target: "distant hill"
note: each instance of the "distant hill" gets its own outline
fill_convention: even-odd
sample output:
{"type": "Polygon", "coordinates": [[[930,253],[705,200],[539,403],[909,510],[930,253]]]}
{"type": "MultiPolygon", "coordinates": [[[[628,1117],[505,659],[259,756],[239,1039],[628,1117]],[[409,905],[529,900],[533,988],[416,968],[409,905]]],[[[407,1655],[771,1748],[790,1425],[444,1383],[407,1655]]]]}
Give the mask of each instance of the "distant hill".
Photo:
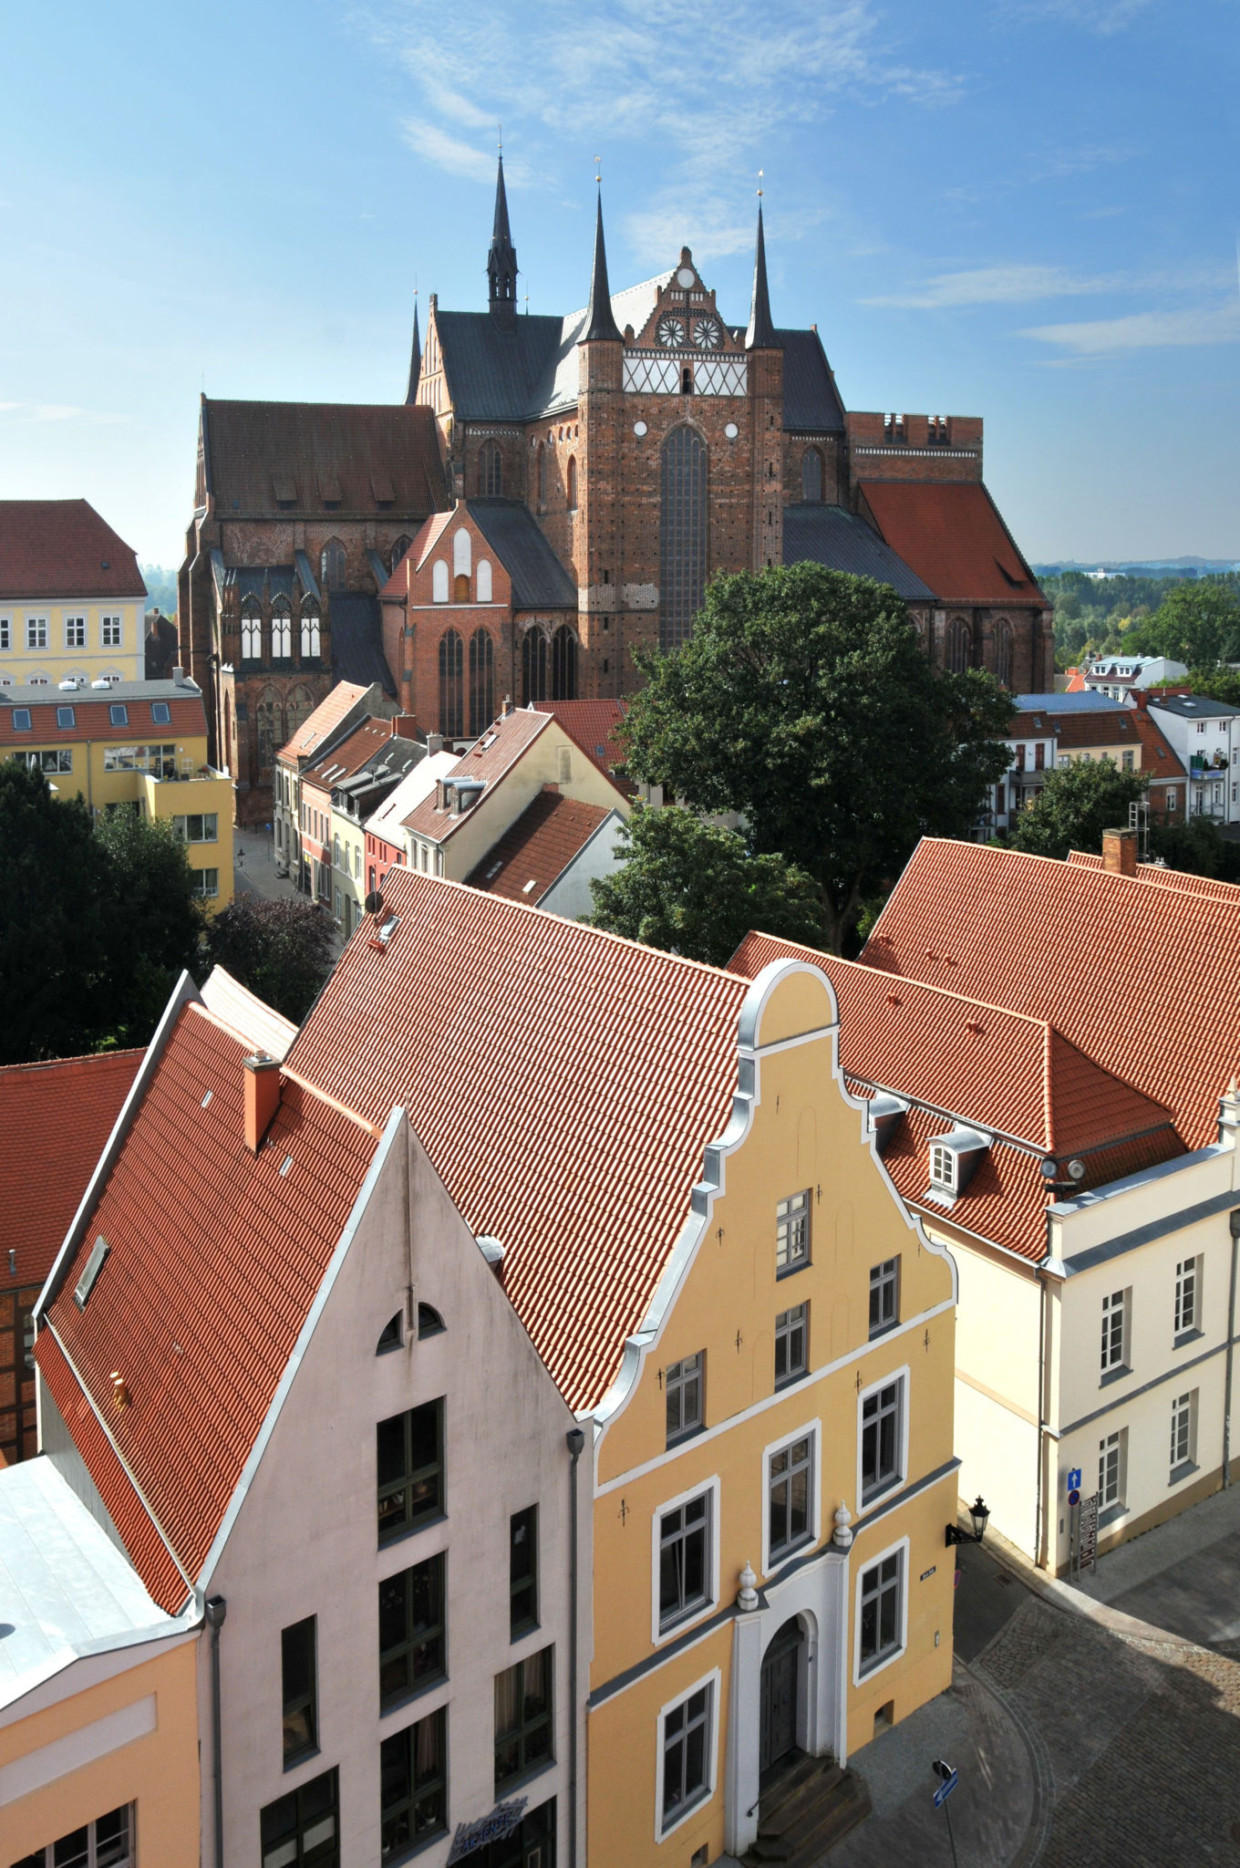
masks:
{"type": "Polygon", "coordinates": [[[1110,575],[1191,577],[1216,575],[1240,570],[1240,560],[1212,560],[1190,555],[1172,559],[1136,561],[1117,561],[1097,559],[1086,561],[1067,560],[1039,563],[1031,566],[1037,576],[1053,576],[1075,571],[1087,573],[1102,570],[1110,575]]]}
{"type": "Polygon", "coordinates": [[[165,615],[175,616],[177,607],[177,573],[175,569],[151,564],[141,564],[140,569],[148,591],[146,607],[148,611],[157,608],[165,615]]]}

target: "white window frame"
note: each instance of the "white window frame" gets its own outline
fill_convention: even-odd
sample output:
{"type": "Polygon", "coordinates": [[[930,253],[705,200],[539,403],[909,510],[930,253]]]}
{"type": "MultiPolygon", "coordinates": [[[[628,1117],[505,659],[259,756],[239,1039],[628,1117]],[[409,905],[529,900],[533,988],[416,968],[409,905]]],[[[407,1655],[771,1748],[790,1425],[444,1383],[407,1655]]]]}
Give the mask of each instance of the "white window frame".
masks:
{"type": "Polygon", "coordinates": [[[1127,1426],[1122,1426],[1100,1436],[1098,1451],[1099,1469],[1099,1481],[1097,1491],[1099,1514],[1112,1513],[1112,1520],[1127,1514],[1127,1467],[1128,1433],[1127,1426]],[[1117,1458],[1117,1491],[1114,1499],[1103,1498],[1102,1467],[1112,1440],[1116,1442],[1117,1458]]]}
{"type": "Polygon", "coordinates": [[[936,1141],[931,1141],[929,1148],[929,1177],[931,1187],[954,1194],[957,1190],[958,1160],[956,1152],[936,1141]],[[947,1173],[942,1171],[945,1163],[947,1167],[947,1173]]]}
{"type": "Polygon", "coordinates": [[[1107,1292],[1102,1297],[1099,1314],[1102,1329],[1106,1331],[1106,1348],[1101,1333],[1099,1338],[1100,1370],[1100,1381],[1116,1377],[1122,1372],[1131,1372],[1130,1349],[1132,1313],[1132,1288],[1126,1286],[1123,1290],[1107,1292]],[[1121,1318],[1119,1357],[1104,1361],[1113,1333],[1111,1321],[1115,1314],[1117,1297],[1121,1318]]]}
{"type": "Polygon", "coordinates": [[[854,1594],[853,1684],[857,1688],[869,1682],[907,1652],[908,1623],[910,1538],[906,1535],[857,1566],[854,1594]],[[861,1659],[862,1601],[862,1588],[865,1576],[897,1552],[901,1558],[900,1644],[887,1656],[863,1668],[861,1659]]]}
{"type": "Polygon", "coordinates": [[[48,647],[48,616],[29,612],[26,616],[25,644],[27,652],[36,651],[46,651],[48,647]]]}
{"type": "Polygon", "coordinates": [[[856,1407],[856,1496],[858,1512],[865,1512],[895,1494],[906,1484],[909,1467],[909,1444],[911,1377],[911,1366],[907,1364],[888,1372],[858,1392],[856,1407]],[[894,1381],[901,1384],[899,1435],[899,1474],[890,1484],[866,1497],[863,1492],[863,1456],[864,1402],[871,1396],[890,1386],[894,1381]]]}
{"type": "MultiPolygon", "coordinates": [[[[115,1868],[134,1868],[137,1858],[135,1848],[136,1832],[136,1803],[114,1806],[114,1808],[128,1808],[128,1848],[123,1858],[113,1858],[115,1868]]],[[[87,1828],[87,1854],[83,1868],[96,1868],[98,1856],[97,1822],[103,1818],[96,1818],[84,1825],[77,1824],[67,1834],[72,1834],[81,1827],[87,1828]]],[[[62,1836],[33,1851],[33,1859],[37,1861],[41,1855],[47,1868],[53,1868],[57,1843],[67,1838],[62,1836]]],[[[110,1815],[114,1811],[106,1811],[104,1815],[110,1815]]]]}
{"type": "Polygon", "coordinates": [[[766,1577],[796,1554],[812,1549],[819,1543],[821,1531],[821,1420],[816,1417],[792,1431],[783,1433],[764,1448],[762,1459],[762,1574],[766,1577]],[[810,1532],[803,1541],[772,1560],[770,1546],[770,1490],[772,1457],[807,1436],[812,1439],[810,1518],[810,1532]]]}
{"type": "Polygon", "coordinates": [[[1175,1294],[1173,1316],[1174,1345],[1201,1336],[1203,1254],[1194,1254],[1176,1263],[1175,1294]],[[1183,1321],[1183,1287],[1190,1282],[1192,1289],[1192,1305],[1190,1321],[1183,1321]]]}
{"type": "Polygon", "coordinates": [[[1179,1484],[1198,1470],[1197,1453],[1197,1437],[1199,1402],[1199,1389],[1194,1388],[1182,1394],[1173,1395],[1171,1406],[1171,1437],[1169,1473],[1169,1485],[1179,1484]],[[1180,1422],[1183,1415],[1187,1415],[1187,1451],[1183,1460],[1175,1457],[1180,1422]]]}
{"type": "Polygon", "coordinates": [[[777,1278],[784,1278],[812,1264],[813,1229],[813,1187],[799,1188],[776,1203],[776,1236],[775,1265],[777,1278]],[[803,1226],[803,1250],[781,1264],[779,1255],[781,1250],[780,1227],[785,1221],[794,1226],[803,1226]],[[798,1200],[805,1201],[804,1208],[781,1215],[780,1209],[798,1200]]]}
{"type": "Polygon", "coordinates": [[[716,1667],[661,1706],[656,1720],[656,1793],[654,1807],[654,1836],[656,1845],[672,1834],[690,1817],[707,1807],[718,1792],[718,1752],[720,1729],[721,1671],[716,1667]],[[706,1784],[701,1795],[685,1805],[672,1821],[664,1825],[663,1808],[665,1760],[665,1729],[667,1716],[705,1688],[708,1692],[709,1716],[709,1735],[706,1747],[706,1784]]]}
{"type": "Polygon", "coordinates": [[[871,1297],[877,1290],[881,1296],[890,1290],[894,1290],[894,1311],[891,1319],[868,1324],[869,1340],[875,1341],[899,1328],[902,1262],[902,1255],[898,1253],[870,1268],[869,1289],[871,1297]]]}
{"type": "Polygon", "coordinates": [[[101,634],[101,646],[105,648],[119,648],[123,646],[123,617],[121,613],[103,613],[100,618],[101,634]],[[110,629],[113,633],[109,634],[110,629]]]}
{"type": "Polygon", "coordinates": [[[85,649],[87,645],[86,637],[87,619],[83,612],[64,615],[64,629],[65,645],[67,649],[85,649]]]}
{"type": "Polygon", "coordinates": [[[656,1649],[678,1638],[716,1610],[720,1599],[720,1511],[721,1481],[719,1475],[713,1475],[673,1497],[660,1501],[653,1511],[651,1525],[651,1643],[656,1649]],[[708,1565],[709,1594],[706,1603],[681,1617],[664,1630],[660,1630],[660,1613],[661,1525],[663,1516],[692,1502],[704,1494],[710,1494],[708,1521],[708,1565]]]}

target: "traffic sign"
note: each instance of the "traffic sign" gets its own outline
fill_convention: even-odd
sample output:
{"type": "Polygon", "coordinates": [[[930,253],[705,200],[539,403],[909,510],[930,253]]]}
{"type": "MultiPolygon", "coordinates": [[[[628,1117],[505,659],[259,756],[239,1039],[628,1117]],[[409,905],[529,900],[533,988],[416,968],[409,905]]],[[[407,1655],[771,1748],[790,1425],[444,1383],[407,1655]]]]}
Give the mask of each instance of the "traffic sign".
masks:
{"type": "MultiPolygon", "coordinates": [[[[1067,1483],[1069,1491],[1079,1491],[1081,1486],[1082,1476],[1081,1469],[1071,1469],[1068,1474],[1067,1483]]],[[[1074,1499],[1069,1502],[1077,1502],[1074,1499]]]]}
{"type": "Polygon", "coordinates": [[[1074,1508],[1080,1504],[1081,1496],[1079,1489],[1074,1488],[1068,1492],[1068,1505],[1074,1508]]]}
{"type": "Polygon", "coordinates": [[[933,1803],[936,1809],[942,1806],[960,1781],[958,1771],[942,1760],[935,1760],[932,1767],[941,1780],[938,1787],[934,1792],[933,1803]]]}

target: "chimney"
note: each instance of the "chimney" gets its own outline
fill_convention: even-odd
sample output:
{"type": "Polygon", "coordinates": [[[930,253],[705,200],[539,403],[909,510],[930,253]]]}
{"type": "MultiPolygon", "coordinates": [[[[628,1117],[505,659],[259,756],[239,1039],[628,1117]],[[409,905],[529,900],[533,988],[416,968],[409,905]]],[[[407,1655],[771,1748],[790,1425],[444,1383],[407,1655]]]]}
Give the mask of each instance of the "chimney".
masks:
{"type": "Polygon", "coordinates": [[[414,740],[420,737],[416,716],[408,713],[402,713],[394,717],[391,722],[391,736],[414,740]]]}
{"type": "Polygon", "coordinates": [[[505,695],[502,705],[501,712],[501,718],[507,718],[514,712],[514,704],[511,695],[505,695]]]}
{"type": "Polygon", "coordinates": [[[438,733],[429,733],[426,740],[427,752],[428,756],[432,756],[442,752],[444,744],[443,735],[438,733]]]}
{"type": "Polygon", "coordinates": [[[172,679],[176,685],[185,685],[185,678],[183,666],[173,666],[172,673],[172,679]]]}
{"type": "Polygon", "coordinates": [[[278,1110],[280,1099],[280,1074],[278,1061],[261,1052],[244,1058],[244,1137],[247,1150],[256,1155],[278,1110]]]}
{"type": "Polygon", "coordinates": [[[1135,829],[1126,828],[1104,829],[1102,840],[1103,865],[1106,871],[1135,877],[1137,866],[1137,833],[1135,829]]]}

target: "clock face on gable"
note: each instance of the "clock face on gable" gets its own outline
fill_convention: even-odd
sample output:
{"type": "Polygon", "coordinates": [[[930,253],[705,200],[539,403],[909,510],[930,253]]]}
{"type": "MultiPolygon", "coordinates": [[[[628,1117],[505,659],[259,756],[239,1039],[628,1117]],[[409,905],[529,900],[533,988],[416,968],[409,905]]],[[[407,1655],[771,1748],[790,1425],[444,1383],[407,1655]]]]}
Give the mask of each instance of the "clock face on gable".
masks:
{"type": "Polygon", "coordinates": [[[657,341],[665,348],[672,349],[684,347],[687,335],[685,319],[670,314],[666,314],[659,320],[656,330],[657,341]]]}

